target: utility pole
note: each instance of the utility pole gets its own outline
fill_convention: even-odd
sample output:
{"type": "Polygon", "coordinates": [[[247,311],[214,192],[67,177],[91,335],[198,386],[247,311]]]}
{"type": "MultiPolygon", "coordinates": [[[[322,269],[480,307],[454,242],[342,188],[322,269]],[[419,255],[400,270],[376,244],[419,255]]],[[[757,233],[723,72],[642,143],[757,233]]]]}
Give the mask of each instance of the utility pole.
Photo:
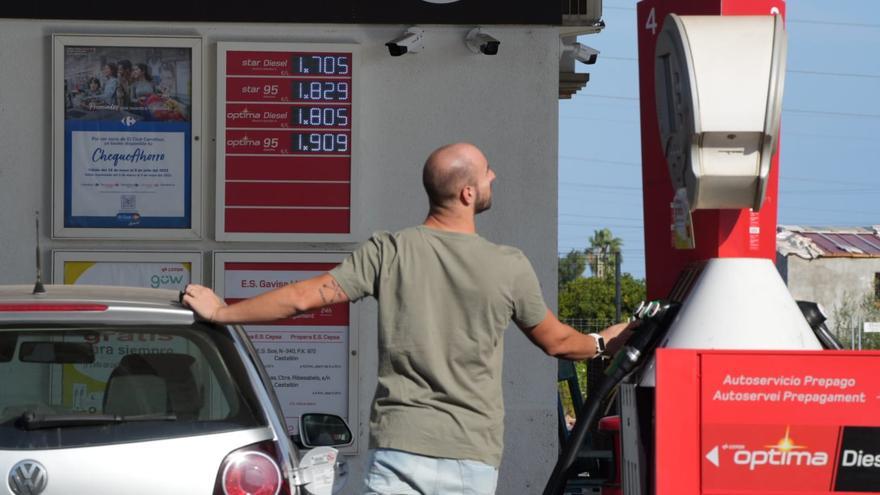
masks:
{"type": "Polygon", "coordinates": [[[621,285],[621,254],[619,250],[614,252],[615,262],[615,324],[621,321],[622,314],[621,285]]]}

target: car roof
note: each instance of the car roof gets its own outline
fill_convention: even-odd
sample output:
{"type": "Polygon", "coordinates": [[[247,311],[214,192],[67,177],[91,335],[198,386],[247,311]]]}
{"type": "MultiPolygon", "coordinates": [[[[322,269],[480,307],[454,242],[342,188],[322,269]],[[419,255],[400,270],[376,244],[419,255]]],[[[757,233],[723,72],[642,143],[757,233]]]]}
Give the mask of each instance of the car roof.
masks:
{"type": "Polygon", "coordinates": [[[130,287],[74,285],[44,285],[45,293],[33,293],[33,285],[0,285],[0,323],[12,321],[51,321],[100,322],[124,324],[161,324],[165,323],[190,324],[194,321],[193,312],[178,302],[179,291],[130,287]]]}

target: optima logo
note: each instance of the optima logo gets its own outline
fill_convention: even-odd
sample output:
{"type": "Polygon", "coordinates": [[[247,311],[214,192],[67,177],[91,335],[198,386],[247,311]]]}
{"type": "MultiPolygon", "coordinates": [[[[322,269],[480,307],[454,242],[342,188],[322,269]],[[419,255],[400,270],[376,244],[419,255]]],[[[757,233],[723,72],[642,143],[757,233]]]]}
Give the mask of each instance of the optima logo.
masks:
{"type": "Polygon", "coordinates": [[[747,465],[750,471],[754,471],[759,466],[826,466],[828,463],[828,453],[824,452],[794,451],[781,451],[774,449],[753,451],[743,450],[737,451],[734,456],[734,463],[740,465],[747,465]]]}
{"type": "MultiPolygon", "coordinates": [[[[763,449],[751,450],[738,445],[733,455],[734,464],[747,467],[751,471],[764,467],[812,466],[819,467],[827,466],[829,462],[829,453],[822,451],[811,451],[805,446],[796,444],[790,433],[790,427],[786,427],[785,436],[772,445],[765,445],[763,449]]],[[[706,457],[717,467],[720,463],[716,446],[706,457]]]]}
{"type": "Polygon", "coordinates": [[[259,119],[262,115],[258,112],[253,112],[246,108],[245,108],[240,111],[236,112],[227,112],[227,119],[235,121],[241,119],[259,119]]]}
{"type": "Polygon", "coordinates": [[[238,139],[228,139],[226,145],[231,148],[235,148],[241,146],[261,146],[261,143],[259,139],[255,139],[244,136],[238,139]]]}

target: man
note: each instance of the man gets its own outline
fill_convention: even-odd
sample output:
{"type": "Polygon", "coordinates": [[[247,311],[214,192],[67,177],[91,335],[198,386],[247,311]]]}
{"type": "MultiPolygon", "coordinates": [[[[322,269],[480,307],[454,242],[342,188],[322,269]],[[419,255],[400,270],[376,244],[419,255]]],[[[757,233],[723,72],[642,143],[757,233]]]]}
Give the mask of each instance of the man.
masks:
{"type": "MultiPolygon", "coordinates": [[[[491,243],[476,234],[475,215],[491,207],[493,173],[485,156],[473,144],[459,143],[440,147],[429,156],[423,170],[423,181],[429,200],[429,213],[423,224],[395,233],[377,233],[331,272],[268,292],[227,307],[207,288],[189,284],[183,300],[204,318],[223,323],[264,321],[282,318],[328,305],[373,296],[379,301],[379,358],[378,381],[370,417],[370,460],[365,478],[366,493],[393,494],[494,494],[503,440],[502,360],[503,332],[512,319],[538,347],[555,357],[580,360],[597,356],[601,336],[585,335],[562,323],[547,309],[533,268],[520,250],[491,243]]],[[[621,345],[625,323],[601,331],[610,353],[621,345]]]]}

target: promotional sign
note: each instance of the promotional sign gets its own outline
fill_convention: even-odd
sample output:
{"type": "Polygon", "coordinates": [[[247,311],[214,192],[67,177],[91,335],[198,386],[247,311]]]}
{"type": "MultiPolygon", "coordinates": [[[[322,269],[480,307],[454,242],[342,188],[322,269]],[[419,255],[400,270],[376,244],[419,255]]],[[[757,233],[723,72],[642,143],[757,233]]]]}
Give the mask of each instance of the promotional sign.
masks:
{"type": "Polygon", "coordinates": [[[54,83],[56,195],[54,233],[61,237],[195,237],[194,214],[194,160],[196,156],[200,108],[197,97],[200,80],[199,39],[62,36],[54,36],[56,76],[54,83]]]}
{"type": "MultiPolygon", "coordinates": [[[[245,327],[271,378],[291,433],[295,433],[300,415],[307,412],[334,413],[349,420],[356,414],[357,372],[355,342],[352,338],[354,322],[350,303],[341,303],[276,322],[260,324],[250,324],[245,327]]],[[[342,260],[342,254],[292,253],[226,253],[215,253],[215,290],[229,304],[327,272],[342,260]]]]}
{"type": "Polygon", "coordinates": [[[355,126],[355,47],[346,45],[218,43],[218,90],[217,151],[218,160],[217,207],[217,238],[223,240],[345,240],[350,237],[352,221],[352,161],[355,126]]]}
{"type": "Polygon", "coordinates": [[[771,352],[664,350],[657,355],[657,461],[658,493],[744,494],[789,493],[827,494],[836,493],[880,493],[880,383],[876,379],[880,370],[880,352],[812,351],[771,352]]]}
{"type": "MultiPolygon", "coordinates": [[[[56,284],[79,285],[103,285],[182,290],[189,283],[202,283],[201,252],[136,252],[74,251],[54,250],[53,255],[53,280],[56,284]]],[[[188,341],[181,337],[144,331],[139,332],[132,326],[133,333],[104,334],[104,338],[99,340],[98,335],[75,338],[71,341],[92,343],[95,353],[95,360],[89,363],[65,364],[57,386],[64,403],[73,410],[94,413],[101,412],[107,381],[122,356],[129,354],[146,354],[187,352],[188,341]]]]}
{"type": "Polygon", "coordinates": [[[200,252],[75,251],[55,250],[53,254],[53,281],[57,284],[82,285],[106,285],[178,290],[183,290],[188,283],[202,283],[202,265],[200,252]]]}

